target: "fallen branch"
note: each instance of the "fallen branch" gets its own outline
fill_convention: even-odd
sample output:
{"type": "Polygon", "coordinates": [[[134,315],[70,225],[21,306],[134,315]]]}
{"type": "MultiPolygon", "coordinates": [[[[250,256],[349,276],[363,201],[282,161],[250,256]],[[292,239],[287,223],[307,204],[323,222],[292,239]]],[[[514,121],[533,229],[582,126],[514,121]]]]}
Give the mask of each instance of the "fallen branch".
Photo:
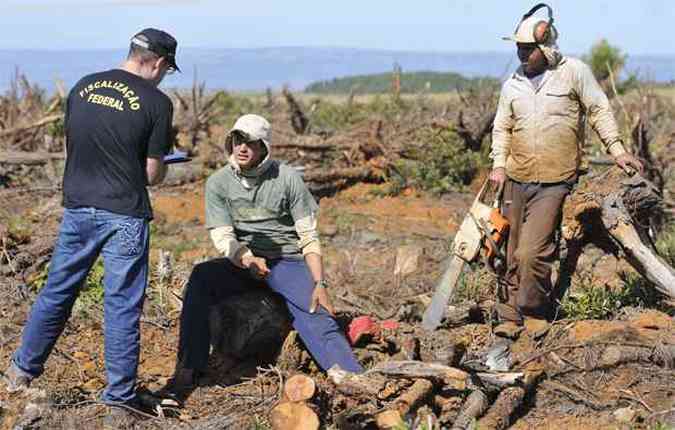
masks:
{"type": "Polygon", "coordinates": [[[512,387],[507,388],[501,391],[494,403],[490,408],[485,416],[478,421],[477,428],[495,429],[500,430],[506,428],[510,425],[511,418],[516,410],[521,406],[526,395],[536,384],[540,373],[532,373],[527,375],[522,386],[512,387]]]}
{"type": "Polygon", "coordinates": [[[0,152],[0,164],[30,165],[41,165],[53,160],[61,160],[65,159],[64,154],[60,153],[34,152],[14,151],[8,151],[4,152],[0,152]]]}
{"type": "Polygon", "coordinates": [[[312,150],[321,151],[334,149],[336,147],[332,144],[328,143],[311,143],[289,142],[284,143],[279,143],[274,145],[275,150],[278,149],[291,149],[312,150]]]}
{"type": "Polygon", "coordinates": [[[614,367],[623,364],[637,362],[661,364],[668,367],[672,367],[675,359],[675,345],[666,345],[652,348],[629,346],[610,346],[605,349],[599,361],[599,367],[604,368],[614,367]]]}
{"type": "Polygon", "coordinates": [[[346,168],[331,169],[326,171],[305,172],[304,177],[305,181],[312,182],[329,182],[339,180],[364,181],[375,178],[375,175],[371,168],[367,167],[350,167],[346,168]]]}
{"type": "Polygon", "coordinates": [[[487,384],[498,387],[504,387],[516,384],[522,381],[524,374],[523,372],[501,373],[497,373],[479,372],[473,375],[473,376],[477,377],[483,384],[487,384]]]}
{"type": "Polygon", "coordinates": [[[394,409],[389,409],[377,415],[376,420],[378,427],[382,429],[393,429],[398,427],[405,422],[401,418],[421,405],[432,392],[433,388],[433,383],[425,379],[417,379],[416,382],[392,403],[394,409]]]}
{"type": "Polygon", "coordinates": [[[26,131],[41,127],[57,121],[64,118],[63,114],[54,114],[45,117],[32,124],[21,126],[6,130],[0,130],[0,138],[3,138],[9,136],[26,131]]]}
{"type": "Polygon", "coordinates": [[[407,390],[393,402],[397,411],[403,416],[421,404],[431,393],[433,389],[433,383],[425,379],[419,379],[414,382],[412,386],[407,390]]]}
{"type": "Polygon", "coordinates": [[[545,389],[563,394],[570,398],[573,401],[582,403],[597,411],[603,410],[614,405],[601,403],[594,400],[580,392],[558,382],[550,380],[546,380],[541,383],[540,386],[545,389]]]}
{"type": "Polygon", "coordinates": [[[421,378],[433,378],[442,380],[453,389],[461,390],[466,389],[469,379],[469,374],[459,369],[436,363],[429,363],[418,361],[387,361],[389,362],[380,363],[369,370],[365,374],[366,376],[375,373],[383,374],[388,376],[412,378],[412,379],[421,378]]]}
{"type": "Polygon", "coordinates": [[[479,390],[474,390],[467,398],[463,405],[459,413],[455,419],[451,430],[465,430],[469,429],[475,419],[482,415],[487,409],[489,405],[487,397],[483,391],[479,390]]]}

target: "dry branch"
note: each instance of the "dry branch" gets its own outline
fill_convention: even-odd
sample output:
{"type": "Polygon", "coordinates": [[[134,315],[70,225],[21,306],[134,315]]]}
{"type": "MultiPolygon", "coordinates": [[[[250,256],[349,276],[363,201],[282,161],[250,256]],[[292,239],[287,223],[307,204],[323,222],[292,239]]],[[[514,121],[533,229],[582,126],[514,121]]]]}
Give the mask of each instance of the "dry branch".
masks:
{"type": "Polygon", "coordinates": [[[15,127],[11,129],[3,130],[0,131],[0,138],[4,138],[10,136],[37,128],[44,126],[57,121],[63,118],[63,114],[52,114],[41,119],[33,123],[28,125],[15,127]]]}
{"type": "Polygon", "coordinates": [[[420,403],[424,402],[427,397],[429,397],[433,389],[433,385],[430,381],[423,379],[419,379],[414,382],[414,384],[393,402],[397,411],[403,416],[420,405],[420,403]]]}
{"type": "Polygon", "coordinates": [[[568,397],[573,401],[582,403],[597,411],[605,409],[611,405],[601,403],[593,399],[589,396],[579,391],[569,387],[559,382],[550,380],[545,380],[540,385],[542,388],[562,394],[568,397]]]}
{"type": "Polygon", "coordinates": [[[309,121],[299,104],[293,95],[287,88],[282,89],[282,93],[286,100],[289,106],[291,113],[291,124],[293,129],[296,133],[300,135],[305,134],[309,125],[309,121]]]}
{"type": "Polygon", "coordinates": [[[469,378],[469,374],[459,369],[436,363],[428,363],[417,361],[390,361],[378,364],[366,372],[365,376],[375,373],[396,377],[417,378],[431,378],[443,380],[448,385],[455,389],[462,390],[466,388],[469,378]]]}
{"type": "Polygon", "coordinates": [[[582,179],[579,185],[565,203],[563,214],[563,237],[566,243],[567,254],[561,262],[561,272],[558,283],[559,295],[568,288],[579,258],[587,244],[592,243],[601,249],[627,261],[642,275],[653,283],[660,292],[675,299],[675,270],[656,254],[651,246],[646,231],[649,227],[648,219],[657,211],[662,199],[657,188],[650,182],[637,174],[630,177],[616,166],[598,175],[582,179]]]}
{"type": "Polygon", "coordinates": [[[341,180],[360,181],[364,181],[375,178],[376,176],[372,169],[368,167],[355,167],[351,168],[344,168],[332,169],[324,171],[305,172],[304,179],[309,182],[316,182],[320,183],[341,180]]]}
{"type": "Polygon", "coordinates": [[[41,165],[53,160],[61,160],[65,159],[64,154],[60,153],[34,152],[16,151],[6,151],[4,152],[0,152],[0,164],[30,165],[41,165]]]}
{"type": "Polygon", "coordinates": [[[479,420],[477,428],[496,429],[500,430],[508,427],[511,422],[511,418],[516,410],[521,406],[528,392],[535,386],[541,373],[531,373],[526,375],[525,380],[522,386],[509,387],[501,391],[497,398],[484,417],[479,420]]]}
{"type": "Polygon", "coordinates": [[[390,429],[395,428],[403,423],[402,417],[418,407],[431,395],[433,388],[432,382],[424,379],[417,379],[415,383],[392,403],[392,409],[389,409],[377,415],[376,420],[378,427],[382,429],[390,429]]]}
{"type": "Polygon", "coordinates": [[[675,345],[662,345],[654,348],[650,348],[631,346],[612,345],[607,347],[600,358],[598,366],[602,368],[608,368],[617,366],[623,364],[636,362],[661,364],[668,367],[672,367],[675,360],[675,345]]]}
{"type": "Polygon", "coordinates": [[[480,390],[475,390],[468,396],[454,422],[451,430],[465,430],[469,429],[474,420],[483,414],[489,406],[488,399],[484,392],[480,390]]]}

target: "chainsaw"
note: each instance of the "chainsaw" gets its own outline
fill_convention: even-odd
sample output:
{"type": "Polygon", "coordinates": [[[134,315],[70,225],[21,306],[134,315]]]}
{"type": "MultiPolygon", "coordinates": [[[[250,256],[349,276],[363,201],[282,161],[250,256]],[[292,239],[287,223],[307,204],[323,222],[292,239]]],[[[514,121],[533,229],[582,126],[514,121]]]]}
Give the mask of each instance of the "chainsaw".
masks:
{"type": "Polygon", "coordinates": [[[508,234],[509,224],[506,218],[501,214],[500,207],[502,187],[498,189],[492,205],[483,202],[490,181],[488,178],[482,186],[454,238],[448,265],[437,285],[431,301],[423,316],[422,325],[427,330],[433,331],[439,326],[441,322],[459,279],[465,265],[478,260],[482,253],[488,267],[500,277],[505,270],[505,256],[500,250],[508,234]]]}

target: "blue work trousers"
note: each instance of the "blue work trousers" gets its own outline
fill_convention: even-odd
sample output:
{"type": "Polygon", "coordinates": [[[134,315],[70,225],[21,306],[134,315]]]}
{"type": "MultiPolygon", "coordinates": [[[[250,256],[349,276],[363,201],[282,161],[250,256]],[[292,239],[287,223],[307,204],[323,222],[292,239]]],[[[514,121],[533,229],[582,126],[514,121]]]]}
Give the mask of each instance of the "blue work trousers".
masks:
{"type": "Polygon", "coordinates": [[[23,332],[22,344],[13,356],[13,363],[30,378],[38,377],[44,370],[44,364],[61,334],[70,315],[74,303],[89,272],[99,255],[103,255],[104,269],[104,337],[107,386],[102,395],[102,400],[107,403],[126,403],[135,400],[135,388],[140,347],[140,320],[147,282],[148,268],[149,224],[147,219],[128,216],[90,207],[65,209],[56,245],[53,252],[46,284],[37,297],[23,332]]]}
{"type": "MultiPolygon", "coordinates": [[[[357,361],[337,322],[323,307],[319,306],[313,314],[309,312],[314,285],[310,272],[304,260],[296,259],[267,260],[271,272],[265,281],[269,288],[283,297],[293,320],[293,325],[311,354],[320,367],[325,371],[337,363],[342,369],[354,372],[362,372],[363,368],[357,361]]],[[[244,293],[253,289],[264,287],[261,281],[254,280],[246,270],[236,267],[228,259],[214,259],[195,266],[186,287],[181,320],[178,360],[180,367],[201,371],[206,368],[210,346],[209,317],[209,308],[235,295],[244,293]]]]}

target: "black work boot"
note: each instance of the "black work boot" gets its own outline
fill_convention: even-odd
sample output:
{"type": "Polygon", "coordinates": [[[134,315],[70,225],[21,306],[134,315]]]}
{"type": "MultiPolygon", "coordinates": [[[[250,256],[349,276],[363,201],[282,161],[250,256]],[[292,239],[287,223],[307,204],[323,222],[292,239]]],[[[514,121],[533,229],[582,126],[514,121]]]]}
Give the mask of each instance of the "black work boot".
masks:
{"type": "Polygon", "coordinates": [[[161,389],[156,393],[155,396],[163,399],[172,400],[179,404],[183,402],[188,395],[194,390],[197,385],[197,383],[199,372],[193,369],[179,368],[176,369],[176,370],[172,378],[167,382],[166,386],[161,389]]]}

